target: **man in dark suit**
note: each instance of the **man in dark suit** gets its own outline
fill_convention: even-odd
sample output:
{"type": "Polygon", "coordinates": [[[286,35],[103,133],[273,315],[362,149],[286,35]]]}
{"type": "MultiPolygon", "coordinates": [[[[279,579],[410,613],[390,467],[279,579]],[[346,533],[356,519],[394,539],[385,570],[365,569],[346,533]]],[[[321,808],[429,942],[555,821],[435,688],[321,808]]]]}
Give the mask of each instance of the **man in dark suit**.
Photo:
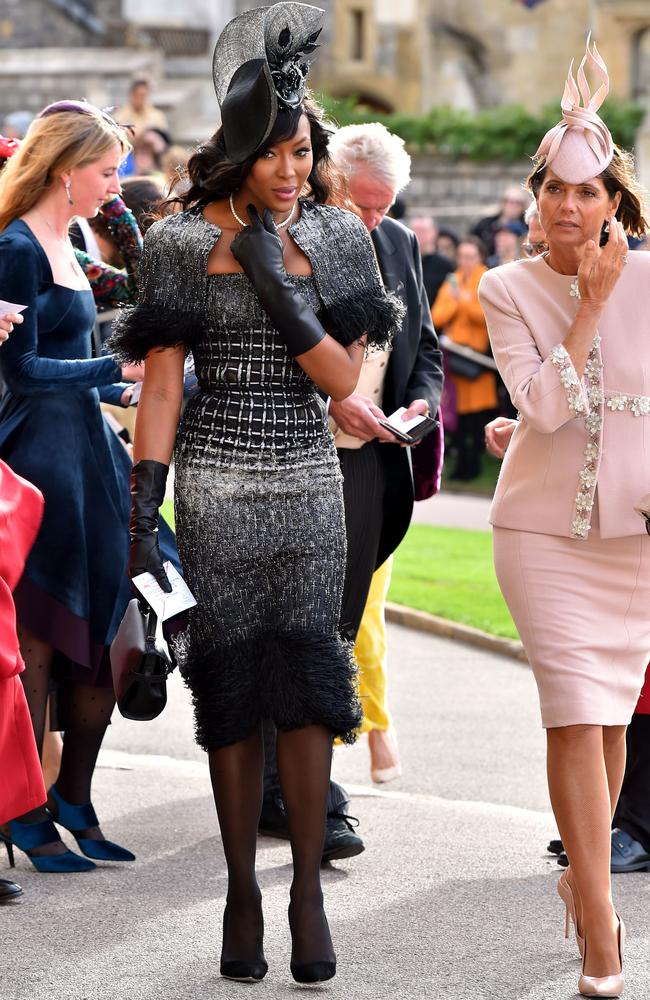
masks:
{"type": "MultiPolygon", "coordinates": [[[[348,548],[341,620],[343,634],[354,641],[362,618],[373,573],[397,547],[408,529],[413,509],[414,493],[410,451],[378,422],[401,406],[406,407],[405,418],[437,412],[443,379],[441,354],[432,324],[423,278],[420,251],[414,233],[386,215],[396,196],[410,181],[410,159],[401,140],[377,124],[343,127],[332,139],[330,150],[333,161],[347,176],[351,199],[370,232],[386,288],[400,298],[406,307],[404,319],[389,351],[368,352],[355,393],[341,402],[330,401],[329,412],[335,428],[335,440],[343,474],[348,548]]],[[[353,856],[364,849],[346,814],[347,796],[338,785],[332,784],[323,860],[353,856]]],[[[265,794],[260,830],[282,836],[284,827],[271,731],[267,730],[265,742],[266,755],[265,794]]]]}

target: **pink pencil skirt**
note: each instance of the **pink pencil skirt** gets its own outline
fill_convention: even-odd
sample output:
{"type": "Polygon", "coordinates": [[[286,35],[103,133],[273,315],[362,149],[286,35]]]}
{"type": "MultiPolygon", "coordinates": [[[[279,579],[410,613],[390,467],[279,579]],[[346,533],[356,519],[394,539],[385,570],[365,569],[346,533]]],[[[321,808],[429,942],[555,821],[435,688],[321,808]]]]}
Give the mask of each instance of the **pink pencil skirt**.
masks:
{"type": "Polygon", "coordinates": [[[603,540],[594,527],[586,540],[493,527],[494,562],[498,582],[528,656],[538,686],[543,727],[550,728],[579,724],[628,725],[643,685],[646,667],[650,658],[650,538],[647,534],[603,540]]]}

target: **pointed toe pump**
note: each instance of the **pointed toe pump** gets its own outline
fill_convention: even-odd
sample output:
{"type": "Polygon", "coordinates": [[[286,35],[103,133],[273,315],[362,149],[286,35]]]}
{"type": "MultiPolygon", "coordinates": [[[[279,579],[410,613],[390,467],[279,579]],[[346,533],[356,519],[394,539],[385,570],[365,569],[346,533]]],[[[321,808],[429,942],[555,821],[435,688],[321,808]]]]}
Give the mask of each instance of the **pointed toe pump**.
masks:
{"type": "Polygon", "coordinates": [[[573,922],[576,942],[581,957],[583,957],[584,951],[584,938],[579,934],[576,913],[575,900],[572,889],[566,878],[566,873],[562,873],[557,884],[557,891],[565,906],[565,940],[569,937],[571,922],[573,922]]]}
{"type": "Polygon", "coordinates": [[[586,941],[585,945],[585,956],[583,960],[582,972],[578,984],[578,991],[584,997],[619,998],[624,992],[623,957],[625,938],[625,926],[622,919],[618,917],[618,947],[621,972],[603,977],[596,977],[585,975],[584,970],[586,955],[586,941]]]}
{"type": "Polygon", "coordinates": [[[251,961],[239,960],[228,961],[221,959],[220,964],[220,974],[223,978],[235,981],[244,982],[260,982],[265,976],[268,970],[268,965],[265,960],[255,960],[251,961]]]}
{"type": "Polygon", "coordinates": [[[315,962],[299,964],[291,962],[290,966],[290,970],[293,977],[296,982],[302,985],[312,985],[314,986],[332,979],[336,974],[336,961],[317,961],[315,962]]]}
{"type": "MultiPolygon", "coordinates": [[[[224,959],[222,954],[220,961],[220,974],[223,978],[234,981],[254,983],[262,981],[268,970],[268,965],[264,957],[262,940],[263,936],[263,924],[256,945],[259,954],[254,959],[224,959]]],[[[223,915],[223,924],[224,938],[226,935],[229,918],[229,909],[227,903],[223,915]]]]}
{"type": "Polygon", "coordinates": [[[85,830],[99,826],[99,821],[91,803],[80,805],[73,805],[64,800],[54,785],[49,789],[48,807],[53,815],[54,821],[69,831],[75,837],[80,849],[85,856],[96,860],[112,862],[130,862],[135,861],[135,855],[126,849],[108,840],[98,840],[81,836],[85,830]]]}
{"type": "Polygon", "coordinates": [[[36,823],[21,823],[13,819],[8,825],[9,834],[0,833],[0,838],[5,844],[11,868],[15,866],[13,846],[15,846],[25,853],[37,871],[43,873],[67,873],[88,871],[96,868],[94,863],[68,850],[62,853],[48,855],[44,854],[38,855],[31,853],[35,849],[61,840],[52,821],[48,820],[36,823]]]}

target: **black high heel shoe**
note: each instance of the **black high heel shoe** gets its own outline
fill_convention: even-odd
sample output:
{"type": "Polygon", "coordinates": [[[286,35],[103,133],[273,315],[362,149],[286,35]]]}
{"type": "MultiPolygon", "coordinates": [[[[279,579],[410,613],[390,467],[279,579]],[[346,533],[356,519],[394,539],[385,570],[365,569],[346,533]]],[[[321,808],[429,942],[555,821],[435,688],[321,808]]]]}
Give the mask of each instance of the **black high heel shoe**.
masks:
{"type": "Polygon", "coordinates": [[[291,974],[296,982],[303,985],[316,985],[327,981],[333,978],[336,973],[336,960],[332,961],[322,961],[298,964],[291,962],[290,967],[291,974]]]}
{"type": "MultiPolygon", "coordinates": [[[[225,960],[221,956],[220,963],[220,975],[224,978],[235,981],[246,982],[261,982],[268,971],[268,965],[263,956],[250,960],[239,959],[235,960],[225,960]]],[[[223,930],[225,935],[228,918],[228,905],[226,904],[223,917],[223,930]]]]}
{"type": "MultiPolygon", "coordinates": [[[[290,969],[293,979],[298,983],[302,985],[316,985],[332,979],[336,974],[336,958],[299,963],[294,961],[292,956],[290,964],[290,969]]],[[[291,924],[291,906],[289,909],[289,924],[293,940],[293,930],[291,924]]],[[[326,916],[325,920],[327,924],[326,916]]]]}
{"type": "Polygon", "coordinates": [[[268,970],[268,964],[263,960],[256,960],[252,961],[238,960],[227,961],[220,959],[220,975],[224,978],[235,981],[246,982],[261,982],[268,970]]]}

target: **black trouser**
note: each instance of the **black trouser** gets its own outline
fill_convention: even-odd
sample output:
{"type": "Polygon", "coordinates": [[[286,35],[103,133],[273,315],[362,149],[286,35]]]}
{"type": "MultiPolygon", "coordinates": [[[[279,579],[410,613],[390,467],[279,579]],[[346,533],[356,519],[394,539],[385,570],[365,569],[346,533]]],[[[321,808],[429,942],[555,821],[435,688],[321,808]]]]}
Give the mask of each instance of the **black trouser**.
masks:
{"type": "Polygon", "coordinates": [[[481,459],[484,449],[484,426],[494,417],[494,410],[483,410],[458,415],[458,428],[451,436],[453,447],[457,450],[456,465],[451,477],[466,481],[477,478],[481,471],[481,459]]]}
{"type": "Polygon", "coordinates": [[[380,451],[381,447],[391,447],[371,441],[358,450],[348,449],[339,449],[338,453],[344,480],[343,484],[347,545],[346,570],[340,621],[341,631],[346,638],[355,641],[363,615],[376,563],[383,522],[383,507],[386,488],[386,474],[380,451]]]}
{"type": "MultiPolygon", "coordinates": [[[[339,449],[338,453],[344,480],[343,484],[347,542],[346,570],[340,621],[341,631],[345,638],[354,642],[362,619],[376,562],[383,521],[383,506],[386,487],[386,477],[380,451],[383,446],[373,440],[359,449],[339,449]]],[[[272,722],[264,722],[265,769],[264,780],[264,796],[269,797],[281,794],[275,749],[275,728],[272,722]]]]}
{"type": "Polygon", "coordinates": [[[635,713],[627,730],[627,761],[624,779],[612,826],[622,829],[642,845],[646,851],[650,853],[650,715],[635,713]]]}

